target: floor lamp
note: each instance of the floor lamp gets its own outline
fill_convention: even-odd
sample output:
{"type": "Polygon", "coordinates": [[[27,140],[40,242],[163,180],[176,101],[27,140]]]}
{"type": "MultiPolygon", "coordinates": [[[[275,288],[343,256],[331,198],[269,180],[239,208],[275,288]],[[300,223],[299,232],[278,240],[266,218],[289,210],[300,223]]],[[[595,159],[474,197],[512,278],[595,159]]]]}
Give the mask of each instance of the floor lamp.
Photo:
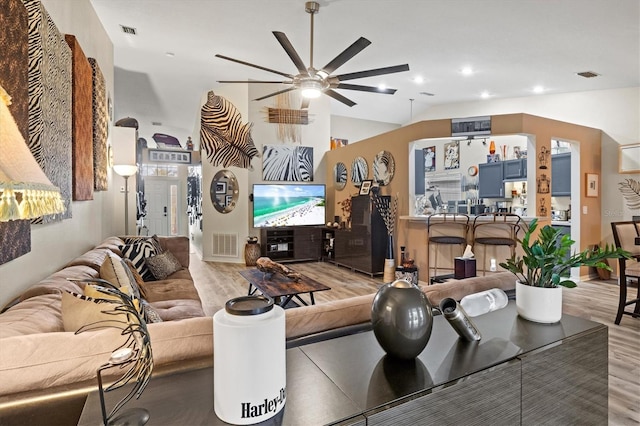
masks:
{"type": "Polygon", "coordinates": [[[136,173],[138,169],[136,165],[114,165],[113,169],[115,173],[125,178],[125,188],[124,192],[125,196],[124,210],[125,214],[125,235],[128,235],[128,182],[128,178],[136,173]]]}

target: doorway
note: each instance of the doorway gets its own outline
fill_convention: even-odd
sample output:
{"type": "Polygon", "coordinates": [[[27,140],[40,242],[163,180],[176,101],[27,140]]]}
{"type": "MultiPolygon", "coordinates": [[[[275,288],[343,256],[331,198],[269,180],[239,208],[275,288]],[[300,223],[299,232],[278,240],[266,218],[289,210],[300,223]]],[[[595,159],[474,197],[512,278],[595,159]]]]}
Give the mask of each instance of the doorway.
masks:
{"type": "Polygon", "coordinates": [[[180,218],[178,212],[178,206],[180,182],[178,178],[162,178],[149,176],[145,178],[145,197],[147,201],[145,222],[149,235],[154,235],[170,236],[179,234],[179,224],[180,218]]]}

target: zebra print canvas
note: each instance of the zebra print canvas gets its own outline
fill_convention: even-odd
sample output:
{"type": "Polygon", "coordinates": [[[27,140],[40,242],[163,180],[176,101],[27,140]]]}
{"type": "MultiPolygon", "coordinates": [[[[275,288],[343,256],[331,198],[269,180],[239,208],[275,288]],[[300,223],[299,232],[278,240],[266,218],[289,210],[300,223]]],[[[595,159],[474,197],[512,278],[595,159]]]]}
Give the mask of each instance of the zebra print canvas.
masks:
{"type": "Polygon", "coordinates": [[[39,0],[22,0],[28,12],[29,32],[28,43],[29,131],[28,145],[34,157],[51,182],[60,189],[65,209],[65,213],[33,219],[32,223],[49,223],[72,217],[71,205],[72,191],[72,118],[71,114],[72,78],[72,61],[71,50],[46,10],[39,0]]]}
{"type": "Polygon", "coordinates": [[[263,181],[294,181],[313,182],[313,177],[314,166],[313,159],[313,147],[287,146],[278,145],[276,146],[263,146],[263,181]]]}
{"type": "Polygon", "coordinates": [[[201,144],[203,146],[209,160],[214,166],[220,166],[224,167],[235,166],[249,169],[252,157],[259,155],[251,136],[251,123],[242,124],[241,115],[231,102],[220,96],[215,95],[212,90],[208,94],[208,99],[201,109],[201,128],[200,132],[201,144]]]}

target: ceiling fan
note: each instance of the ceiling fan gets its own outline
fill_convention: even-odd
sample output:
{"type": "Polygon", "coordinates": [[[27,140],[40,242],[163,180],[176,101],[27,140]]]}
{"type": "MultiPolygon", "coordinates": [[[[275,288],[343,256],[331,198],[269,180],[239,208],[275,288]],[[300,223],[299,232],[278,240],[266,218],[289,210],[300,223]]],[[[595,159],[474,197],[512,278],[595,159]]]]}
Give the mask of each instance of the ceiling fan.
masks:
{"type": "Polygon", "coordinates": [[[232,80],[218,81],[220,83],[274,83],[291,85],[291,87],[260,97],[254,100],[262,100],[280,94],[299,89],[303,97],[302,108],[308,108],[310,99],[318,97],[323,93],[337,100],[350,107],[356,105],[356,103],[332,89],[344,89],[386,94],[394,94],[397,89],[392,89],[344,83],[344,81],[374,76],[401,72],[410,70],[408,64],[379,68],[338,75],[330,75],[337,69],[372,43],[362,36],[322,68],[317,70],[313,65],[314,27],[314,15],[319,12],[320,3],[313,1],[305,2],[305,11],[309,13],[311,18],[310,59],[310,64],[307,68],[287,37],[283,32],[273,31],[275,37],[293,62],[299,72],[296,76],[219,54],[214,56],[227,60],[284,76],[290,79],[285,81],[259,81],[255,80],[245,81],[232,80]]]}

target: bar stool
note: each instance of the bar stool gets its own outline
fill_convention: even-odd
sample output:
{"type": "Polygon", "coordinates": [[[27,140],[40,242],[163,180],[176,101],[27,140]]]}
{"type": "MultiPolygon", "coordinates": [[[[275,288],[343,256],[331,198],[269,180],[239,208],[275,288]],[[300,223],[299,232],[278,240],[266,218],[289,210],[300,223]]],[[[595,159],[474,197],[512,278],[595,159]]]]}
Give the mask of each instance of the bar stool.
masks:
{"type": "MultiPolygon", "coordinates": [[[[432,214],[427,219],[427,226],[429,249],[429,273],[433,269],[433,274],[430,279],[430,284],[437,282],[442,282],[443,279],[453,277],[453,274],[438,276],[438,247],[441,245],[449,246],[452,262],[454,257],[451,252],[453,247],[457,245],[462,246],[461,256],[467,244],[467,236],[469,229],[469,216],[465,214],[453,213],[442,213],[440,214],[432,214]],[[433,266],[431,260],[431,254],[432,244],[436,254],[433,258],[433,266]]],[[[453,267],[449,267],[444,269],[453,271],[453,267]]]]}
{"type": "Polygon", "coordinates": [[[640,222],[629,221],[627,222],[612,222],[611,225],[616,246],[630,252],[636,261],[622,258],[618,259],[619,263],[618,273],[619,277],[619,299],[618,308],[615,320],[615,324],[619,324],[623,315],[629,315],[636,318],[640,316],[640,245],[636,245],[635,238],[640,237],[640,222]],[[635,278],[638,289],[638,293],[635,299],[627,300],[627,279],[635,278]],[[636,304],[633,311],[626,311],[625,307],[636,304]]]}
{"type": "Polygon", "coordinates": [[[486,256],[487,246],[492,246],[496,248],[500,246],[505,246],[510,249],[511,257],[515,254],[517,243],[517,236],[522,220],[520,216],[512,213],[484,213],[475,217],[473,224],[473,249],[477,259],[476,245],[483,245],[482,266],[483,276],[486,275],[486,256]]]}

